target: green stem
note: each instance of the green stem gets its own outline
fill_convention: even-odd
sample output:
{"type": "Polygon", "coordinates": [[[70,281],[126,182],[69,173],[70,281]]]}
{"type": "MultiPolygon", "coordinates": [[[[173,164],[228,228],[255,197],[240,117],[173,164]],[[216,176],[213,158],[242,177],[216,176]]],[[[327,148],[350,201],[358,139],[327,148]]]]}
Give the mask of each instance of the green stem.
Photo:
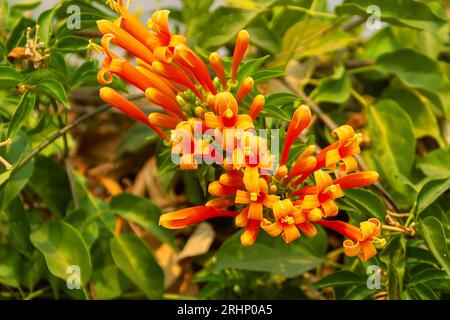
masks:
{"type": "Polygon", "coordinates": [[[325,12],[321,12],[306,8],[298,6],[289,5],[285,7],[292,11],[296,11],[301,12],[314,17],[334,18],[336,18],[336,15],[329,13],[325,12]]]}
{"type": "Polygon", "coordinates": [[[41,295],[46,292],[46,291],[50,289],[50,287],[46,287],[35,291],[31,293],[23,299],[26,300],[31,300],[41,295]]]}

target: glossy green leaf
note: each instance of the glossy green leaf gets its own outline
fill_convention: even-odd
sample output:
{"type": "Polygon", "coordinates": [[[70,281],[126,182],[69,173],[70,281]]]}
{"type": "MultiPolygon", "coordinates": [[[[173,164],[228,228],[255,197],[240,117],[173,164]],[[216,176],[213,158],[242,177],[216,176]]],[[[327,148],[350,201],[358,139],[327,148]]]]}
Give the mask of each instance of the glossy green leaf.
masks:
{"type": "Polygon", "coordinates": [[[132,234],[122,234],[110,239],[111,253],[114,261],[118,268],[138,287],[144,292],[149,299],[160,299],[164,290],[164,275],[162,269],[157,263],[154,257],[144,242],[132,234]]]}
{"type": "Polygon", "coordinates": [[[372,142],[370,153],[371,159],[375,163],[377,171],[380,173],[381,181],[389,191],[392,191],[399,196],[398,200],[403,204],[412,202],[415,191],[408,179],[411,172],[414,159],[415,149],[415,141],[412,123],[407,113],[392,100],[379,100],[370,108],[368,113],[369,131],[372,142]]]}
{"type": "Polygon", "coordinates": [[[16,136],[17,132],[24,126],[29,119],[31,113],[36,105],[36,93],[28,92],[23,95],[11,120],[8,129],[8,135],[12,140],[16,136]]]}
{"type": "Polygon", "coordinates": [[[47,157],[38,156],[35,163],[36,168],[30,180],[29,184],[32,190],[43,200],[50,211],[57,216],[62,217],[65,215],[68,204],[71,198],[69,183],[67,175],[64,169],[52,159],[47,157]]]}
{"type": "Polygon", "coordinates": [[[305,19],[293,25],[285,34],[282,40],[282,51],[273,63],[274,65],[287,63],[290,58],[300,58],[319,55],[335,51],[345,47],[355,40],[350,34],[343,31],[341,29],[332,27],[333,23],[322,19],[305,19]]]}
{"type": "Polygon", "coordinates": [[[44,43],[47,48],[49,43],[49,42],[51,34],[52,34],[52,26],[56,8],[52,8],[42,12],[39,16],[37,20],[37,24],[39,24],[40,28],[40,40],[44,43]]]}
{"type": "Polygon", "coordinates": [[[20,255],[16,252],[13,248],[6,244],[0,243],[0,283],[13,287],[18,287],[20,283],[20,279],[22,270],[22,263],[20,255]]]}
{"type": "Polygon", "coordinates": [[[73,226],[61,221],[49,221],[31,233],[30,238],[33,244],[44,256],[48,267],[51,273],[57,277],[66,281],[71,274],[69,267],[74,266],[79,267],[81,284],[85,284],[89,281],[91,273],[91,258],[87,247],[79,232],[73,226]]]}
{"type": "Polygon", "coordinates": [[[414,134],[415,138],[421,138],[425,136],[430,136],[434,138],[442,145],[444,144],[440,133],[439,126],[433,113],[429,105],[422,102],[419,96],[417,96],[414,92],[402,87],[391,87],[383,92],[383,98],[394,100],[408,114],[412,121],[414,134]]]}
{"type": "Polygon", "coordinates": [[[48,92],[50,96],[54,98],[63,104],[66,108],[70,108],[70,107],[66,91],[64,87],[61,83],[54,79],[48,78],[44,78],[39,81],[37,85],[41,88],[48,92]]]}
{"type": "Polygon", "coordinates": [[[20,80],[21,80],[22,76],[17,70],[9,66],[0,66],[0,87],[3,87],[14,88],[20,80]]]}
{"type": "Polygon", "coordinates": [[[450,178],[445,178],[443,179],[438,179],[429,181],[422,186],[417,195],[415,206],[415,214],[419,214],[425,210],[429,206],[445,192],[450,189],[450,178]]]}
{"type": "Polygon", "coordinates": [[[386,207],[382,200],[379,196],[368,190],[364,189],[350,189],[344,191],[345,197],[340,199],[344,205],[344,209],[349,208],[359,213],[364,215],[365,220],[373,216],[383,222],[386,214],[386,207]]]}
{"type": "Polygon", "coordinates": [[[445,77],[440,68],[438,63],[425,55],[416,51],[409,49],[399,49],[399,50],[381,55],[376,61],[376,65],[379,70],[388,73],[394,74],[399,77],[401,81],[407,85],[434,91],[440,90],[445,85],[445,77]]]}
{"type": "Polygon", "coordinates": [[[332,76],[325,78],[321,81],[316,89],[312,94],[311,97],[316,103],[327,102],[334,103],[338,104],[346,102],[350,97],[352,88],[350,79],[343,66],[339,66],[336,71],[332,76]]]}
{"type": "Polygon", "coordinates": [[[437,149],[433,151],[428,154],[418,162],[417,167],[424,172],[427,176],[432,177],[441,178],[450,177],[450,148],[443,149],[437,149]]]}
{"type": "Polygon", "coordinates": [[[360,285],[365,283],[365,278],[360,275],[354,272],[348,271],[336,271],[326,276],[315,282],[312,286],[317,289],[324,288],[332,287],[347,286],[356,285],[360,285]]]}
{"type": "Polygon", "coordinates": [[[324,230],[320,229],[318,235],[313,238],[308,238],[304,236],[293,243],[286,245],[280,237],[272,238],[264,233],[260,234],[256,243],[251,247],[244,247],[240,242],[240,232],[238,232],[230,238],[226,240],[216,254],[216,263],[214,266],[215,270],[220,270],[226,268],[233,268],[245,270],[270,272],[288,277],[295,277],[313,268],[323,262],[326,245],[326,236],[324,230]]]}
{"type": "Polygon", "coordinates": [[[421,230],[424,238],[430,250],[433,254],[436,259],[444,269],[450,277],[450,261],[449,252],[446,241],[444,230],[442,224],[434,217],[426,217],[421,224],[421,230]]]}
{"type": "Polygon", "coordinates": [[[88,39],[75,36],[72,36],[68,35],[70,36],[65,36],[57,39],[55,43],[55,50],[62,52],[69,53],[81,51],[86,51],[87,49],[87,45],[89,44],[88,39]]]}
{"type": "Polygon", "coordinates": [[[142,197],[137,196],[130,193],[121,193],[113,198],[110,204],[110,208],[114,213],[131,222],[136,223],[157,237],[162,241],[167,243],[174,244],[173,232],[170,231],[159,226],[159,218],[162,213],[160,208],[159,208],[151,201],[142,197]]]}
{"type": "Polygon", "coordinates": [[[205,48],[214,47],[218,47],[232,40],[236,36],[238,32],[246,27],[258,14],[262,12],[275,2],[274,0],[256,0],[253,7],[249,8],[238,8],[221,6],[210,14],[208,26],[204,31],[202,37],[202,44],[205,48]]]}
{"type": "Polygon", "coordinates": [[[336,13],[340,15],[348,14],[355,15],[359,15],[367,19],[372,16],[373,12],[367,12],[367,8],[372,5],[376,5],[379,7],[381,15],[381,20],[394,25],[407,26],[413,28],[427,29],[434,30],[438,29],[444,25],[446,21],[444,17],[435,13],[426,2],[423,2],[411,0],[378,0],[375,2],[371,0],[345,0],[342,5],[338,6],[336,9],[336,13]]]}

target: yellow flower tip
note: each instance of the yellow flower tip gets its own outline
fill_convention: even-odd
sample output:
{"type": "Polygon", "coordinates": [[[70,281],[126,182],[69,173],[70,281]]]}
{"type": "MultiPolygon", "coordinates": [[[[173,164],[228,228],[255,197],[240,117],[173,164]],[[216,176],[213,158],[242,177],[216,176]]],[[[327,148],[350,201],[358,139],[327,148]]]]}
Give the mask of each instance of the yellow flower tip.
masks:
{"type": "Polygon", "coordinates": [[[200,118],[204,119],[205,112],[206,112],[204,108],[200,106],[197,106],[194,111],[196,115],[200,118]]]}
{"type": "Polygon", "coordinates": [[[258,193],[252,192],[250,194],[250,200],[253,201],[257,201],[258,197],[258,193]]]}
{"type": "Polygon", "coordinates": [[[92,50],[100,54],[104,54],[105,52],[105,50],[99,45],[92,41],[94,40],[90,39],[89,40],[89,44],[87,46],[88,49],[91,50],[92,50]]]}
{"type": "Polygon", "coordinates": [[[311,210],[306,214],[308,221],[318,221],[322,219],[323,215],[322,211],[318,208],[315,208],[311,210]]]}
{"type": "Polygon", "coordinates": [[[286,165],[283,165],[279,167],[277,173],[276,177],[277,179],[281,179],[287,176],[288,172],[288,169],[286,165]]]}
{"type": "Polygon", "coordinates": [[[275,194],[278,190],[277,186],[273,184],[270,186],[270,193],[275,194]]]}
{"type": "Polygon", "coordinates": [[[238,103],[250,93],[254,86],[254,81],[252,77],[249,77],[245,78],[238,90],[236,97],[236,99],[238,103]]]}

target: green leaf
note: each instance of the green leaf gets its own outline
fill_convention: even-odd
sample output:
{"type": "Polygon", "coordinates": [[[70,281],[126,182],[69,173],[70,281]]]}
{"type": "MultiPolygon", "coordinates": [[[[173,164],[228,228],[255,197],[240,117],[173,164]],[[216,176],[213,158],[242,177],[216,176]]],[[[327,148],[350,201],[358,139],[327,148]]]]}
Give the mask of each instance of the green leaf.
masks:
{"type": "MultiPolygon", "coordinates": [[[[24,187],[32,174],[34,166],[34,160],[31,160],[12,175],[12,170],[4,171],[0,176],[0,209],[7,208],[10,203],[20,192],[24,187]]],[[[8,146],[4,155],[4,158],[14,165],[19,163],[24,156],[25,152],[27,152],[30,147],[30,143],[28,137],[21,131],[19,131],[11,146],[8,146]]]]}
{"type": "Polygon", "coordinates": [[[19,252],[26,255],[32,251],[32,247],[29,239],[30,229],[27,218],[26,212],[21,201],[19,197],[17,197],[1,210],[0,208],[0,233],[4,235],[11,245],[19,252]]]}
{"type": "Polygon", "coordinates": [[[245,28],[258,14],[262,12],[275,2],[274,0],[256,0],[254,3],[254,7],[247,9],[221,6],[211,13],[209,17],[209,21],[201,37],[202,41],[200,42],[204,48],[217,47],[225,44],[233,39],[239,31],[245,28]]]}
{"type": "Polygon", "coordinates": [[[379,70],[388,73],[394,74],[399,77],[402,82],[409,86],[421,88],[433,91],[437,91],[444,87],[445,81],[445,77],[440,68],[438,63],[427,56],[411,49],[399,49],[399,50],[381,55],[376,61],[376,65],[379,70]]]}
{"type": "Polygon", "coordinates": [[[354,210],[359,214],[364,214],[364,221],[373,216],[383,222],[386,214],[386,208],[381,198],[372,192],[368,190],[364,189],[349,189],[344,191],[345,196],[339,200],[344,204],[344,209],[347,207],[354,210]]]}
{"type": "Polygon", "coordinates": [[[119,298],[124,292],[130,288],[131,284],[130,282],[115,265],[110,264],[94,271],[92,277],[93,284],[95,288],[96,298],[100,300],[109,300],[119,298]]]}
{"type": "Polygon", "coordinates": [[[365,299],[372,294],[376,292],[372,289],[369,289],[365,283],[364,285],[360,285],[355,287],[348,291],[342,299],[345,300],[363,300],[365,299]]]}
{"type": "Polygon", "coordinates": [[[57,216],[62,217],[65,215],[68,204],[71,198],[69,183],[67,175],[64,169],[52,159],[47,157],[37,156],[35,163],[36,168],[31,178],[29,184],[31,188],[44,202],[50,211],[57,216]]]}
{"type": "Polygon", "coordinates": [[[25,17],[20,17],[22,18],[18,19],[16,23],[9,33],[9,36],[6,42],[6,48],[8,52],[9,52],[16,47],[20,45],[24,45],[26,31],[28,27],[32,27],[34,26],[34,22],[32,20],[25,17]]]}
{"type": "Polygon", "coordinates": [[[444,143],[441,137],[439,127],[435,117],[429,105],[422,102],[419,96],[406,88],[398,87],[391,87],[383,92],[383,98],[395,100],[410,117],[412,121],[414,134],[415,138],[421,138],[425,136],[430,136],[434,138],[443,146],[444,143]]]}
{"type": "Polygon", "coordinates": [[[385,248],[381,252],[379,257],[381,261],[385,264],[388,274],[388,291],[390,300],[396,300],[400,299],[400,295],[403,289],[403,281],[405,272],[406,260],[406,252],[405,239],[399,236],[393,236],[390,240],[385,248]]]}
{"type": "Polygon", "coordinates": [[[364,45],[364,50],[361,54],[362,59],[371,59],[375,60],[380,56],[386,53],[394,51],[401,48],[401,44],[395,36],[390,27],[386,27],[377,32],[367,40],[364,45]]]}
{"type": "Polygon", "coordinates": [[[355,40],[352,35],[343,31],[339,28],[333,28],[333,22],[322,19],[311,19],[307,18],[297,23],[288,29],[282,40],[282,51],[278,57],[273,61],[273,65],[284,64],[293,57],[297,59],[312,56],[318,56],[326,53],[333,52],[345,47],[355,40]]]}
{"type": "Polygon", "coordinates": [[[395,195],[397,201],[403,205],[409,205],[413,200],[415,191],[408,179],[410,176],[415,154],[415,140],[411,121],[405,111],[392,100],[379,100],[369,109],[368,118],[370,136],[373,142],[370,152],[366,153],[365,156],[370,156],[369,160],[374,162],[375,166],[381,177],[381,181],[386,187],[391,192],[395,195]]]}
{"type": "Polygon", "coordinates": [[[380,8],[381,20],[389,23],[393,25],[406,26],[413,28],[436,30],[443,26],[447,22],[441,15],[437,15],[426,3],[412,0],[378,0],[374,2],[373,0],[345,0],[342,5],[338,6],[335,10],[338,15],[344,15],[348,14],[353,15],[358,15],[366,19],[370,17],[373,13],[367,12],[367,8],[372,5],[376,5],[380,8]]]}
{"type": "Polygon", "coordinates": [[[425,174],[430,177],[441,178],[450,177],[450,161],[447,159],[450,159],[450,148],[443,149],[437,149],[429,153],[423,158],[418,162],[417,167],[425,174]]]}
{"type": "Polygon", "coordinates": [[[14,139],[17,133],[25,124],[29,119],[30,115],[37,103],[36,98],[36,94],[33,92],[26,92],[22,97],[12,118],[8,127],[8,138],[14,139]]]}
{"type": "Polygon", "coordinates": [[[162,269],[158,264],[147,246],[138,238],[132,234],[122,234],[110,239],[111,253],[114,261],[118,268],[137,286],[144,292],[149,299],[161,299],[164,289],[164,275],[162,269]]]}
{"type": "Polygon", "coordinates": [[[413,288],[412,289],[416,295],[417,295],[420,300],[439,300],[439,298],[433,291],[430,287],[424,284],[420,283],[413,288]]]}
{"type": "Polygon", "coordinates": [[[313,283],[312,287],[318,289],[323,288],[334,287],[345,286],[360,285],[365,283],[365,279],[360,275],[354,272],[350,271],[337,271],[328,275],[313,283]]]}
{"type": "Polygon", "coordinates": [[[350,79],[348,75],[345,71],[345,68],[341,65],[331,77],[327,77],[322,80],[312,94],[311,98],[317,103],[328,102],[338,104],[345,103],[350,97],[352,88],[350,79]]]}
{"type": "Polygon", "coordinates": [[[427,217],[422,220],[421,226],[421,230],[424,238],[430,250],[433,254],[436,259],[444,269],[450,277],[450,264],[449,251],[447,246],[446,239],[443,227],[441,223],[434,217],[427,217]]]}
{"type": "Polygon", "coordinates": [[[66,280],[71,274],[68,269],[69,266],[78,266],[80,269],[80,276],[81,284],[85,284],[89,281],[91,273],[91,258],[88,249],[79,232],[73,226],[61,221],[50,221],[31,232],[30,239],[33,244],[44,256],[48,267],[51,273],[57,277],[66,280]]]}
{"type": "Polygon", "coordinates": [[[23,264],[23,273],[21,283],[31,291],[32,291],[35,286],[41,279],[45,275],[46,267],[45,259],[41,252],[37,250],[34,250],[30,257],[23,264]]]}
{"type": "Polygon", "coordinates": [[[65,36],[57,39],[54,49],[60,52],[66,53],[70,53],[82,51],[86,51],[89,43],[87,39],[75,36],[68,35],[70,36],[65,36]]]}
{"type": "Polygon", "coordinates": [[[59,101],[68,109],[70,108],[70,107],[66,91],[64,87],[59,81],[49,78],[42,78],[37,84],[38,87],[47,91],[50,95],[52,97],[59,101]]]}
{"type": "Polygon", "coordinates": [[[423,270],[412,277],[410,278],[409,285],[412,286],[416,285],[419,283],[426,283],[430,281],[437,280],[448,280],[448,276],[445,271],[440,270],[433,268],[428,268],[424,270],[423,270]]]}
{"type": "Polygon", "coordinates": [[[8,286],[17,287],[19,286],[22,269],[22,262],[20,256],[13,248],[6,244],[0,243],[0,283],[8,286]]]}
{"type": "Polygon", "coordinates": [[[264,233],[260,234],[256,243],[251,247],[243,247],[239,239],[241,232],[237,232],[231,237],[225,241],[216,254],[216,263],[213,269],[218,270],[226,268],[233,268],[245,270],[269,272],[291,278],[299,275],[315,267],[323,262],[324,256],[326,249],[326,234],[322,229],[318,228],[318,234],[313,238],[303,237],[288,245],[280,237],[272,238],[264,233]]]}
{"type": "Polygon", "coordinates": [[[52,34],[52,26],[55,13],[57,7],[47,10],[42,12],[39,16],[37,20],[37,23],[40,27],[40,40],[44,43],[45,47],[48,47],[49,42],[51,34],[52,34]]]}
{"type": "Polygon", "coordinates": [[[414,212],[417,216],[422,212],[435,201],[445,192],[449,190],[450,186],[450,176],[449,178],[439,179],[429,181],[422,186],[417,195],[415,204],[415,208],[414,212]]]}
{"type": "Polygon", "coordinates": [[[91,219],[91,216],[86,211],[82,209],[74,210],[67,213],[66,218],[65,216],[64,221],[70,224],[78,230],[82,236],[89,250],[93,244],[97,239],[99,235],[99,227],[97,223],[97,219],[91,219]]]}
{"type": "Polygon", "coordinates": [[[159,226],[159,218],[162,213],[160,208],[159,208],[151,201],[142,197],[140,197],[130,193],[122,193],[112,198],[110,205],[110,210],[119,215],[126,220],[133,222],[139,225],[162,241],[173,245],[174,243],[173,233],[159,226]]]}
{"type": "Polygon", "coordinates": [[[21,79],[22,75],[15,69],[11,67],[7,66],[0,66],[0,87],[2,87],[15,88],[15,87],[21,79]]]}
{"type": "Polygon", "coordinates": [[[276,54],[280,51],[281,47],[281,40],[279,36],[271,30],[268,26],[268,22],[260,16],[254,20],[246,29],[251,35],[251,41],[257,46],[264,49],[272,54],[276,54]]]}

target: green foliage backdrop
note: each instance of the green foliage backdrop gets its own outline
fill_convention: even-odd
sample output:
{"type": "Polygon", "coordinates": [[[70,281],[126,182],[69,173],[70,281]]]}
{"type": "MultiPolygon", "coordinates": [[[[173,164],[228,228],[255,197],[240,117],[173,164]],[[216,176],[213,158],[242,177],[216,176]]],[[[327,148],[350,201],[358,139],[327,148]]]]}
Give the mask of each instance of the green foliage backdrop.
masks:
{"type": "MultiPolygon", "coordinates": [[[[328,241],[322,229],[314,239],[306,239],[287,246],[279,239],[263,238],[252,248],[242,248],[231,224],[216,222],[206,234],[211,243],[205,250],[186,250],[189,241],[201,243],[193,229],[174,233],[157,225],[160,214],[181,203],[202,204],[207,182],[214,180],[214,171],[205,167],[195,173],[176,171],[169,153],[151,131],[125,119],[99,102],[96,75],[99,68],[97,57],[88,49],[89,39],[99,40],[96,19],[114,19],[115,13],[102,1],[63,1],[43,12],[40,1],[25,1],[14,5],[2,0],[0,20],[0,141],[12,138],[12,144],[0,146],[0,155],[14,167],[10,170],[0,167],[0,299],[66,298],[82,299],[179,298],[208,299],[222,298],[275,299],[448,299],[450,295],[450,261],[449,252],[450,226],[450,74],[449,9],[447,1],[391,0],[345,0],[331,10],[326,0],[243,0],[237,1],[183,0],[180,7],[170,8],[173,26],[189,37],[190,45],[205,57],[214,49],[231,50],[237,32],[245,27],[252,36],[252,50],[239,74],[241,80],[250,74],[268,95],[263,113],[276,129],[283,121],[289,121],[296,105],[301,102],[310,106],[317,118],[311,129],[317,136],[316,144],[325,145],[332,141],[331,131],[335,126],[349,123],[363,133],[365,138],[362,159],[366,167],[380,173],[380,184],[368,190],[352,189],[338,206],[357,222],[376,217],[387,224],[383,233],[388,242],[378,256],[366,262],[343,257],[337,234],[328,241]],[[156,193],[139,192],[138,181],[149,172],[157,179],[167,199],[156,193]],[[33,38],[37,32],[42,44],[37,54],[24,56],[13,49],[26,46],[27,27],[33,38]],[[71,291],[66,284],[67,266],[78,265],[81,271],[81,288],[71,291]],[[367,288],[367,269],[371,264],[381,267],[381,288],[367,288]],[[374,4],[380,7],[382,28],[368,32],[366,26],[372,15],[366,8],[374,4]],[[72,4],[80,8],[80,30],[69,29],[71,16],[67,10],[72,4]],[[112,166],[118,163],[125,167],[106,174],[102,163],[112,166]],[[118,223],[125,223],[126,232],[116,233],[118,223]],[[172,263],[181,252],[187,256],[172,263]],[[28,12],[38,12],[34,19],[28,12]]],[[[126,86],[116,79],[115,88],[127,92],[126,86]]],[[[142,7],[143,18],[152,15],[148,8],[142,7]]]]}

